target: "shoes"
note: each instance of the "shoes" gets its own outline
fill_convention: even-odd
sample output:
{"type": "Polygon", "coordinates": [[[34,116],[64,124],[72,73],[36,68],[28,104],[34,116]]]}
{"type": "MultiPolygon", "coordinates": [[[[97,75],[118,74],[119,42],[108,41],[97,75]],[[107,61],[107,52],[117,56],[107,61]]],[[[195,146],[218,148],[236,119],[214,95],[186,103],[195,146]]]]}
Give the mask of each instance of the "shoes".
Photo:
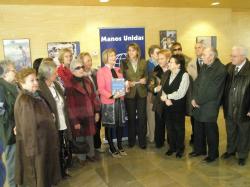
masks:
{"type": "Polygon", "coordinates": [[[231,156],[235,156],[235,153],[231,153],[225,152],[226,153],[222,154],[221,158],[226,159],[230,158],[231,156]]]}
{"type": "Polygon", "coordinates": [[[112,153],[112,152],[109,148],[109,152],[113,158],[121,158],[121,156],[118,151],[116,151],[112,153]]]}
{"type": "Polygon", "coordinates": [[[165,154],[165,155],[170,156],[176,151],[168,150],[165,154]]]}
{"type": "Polygon", "coordinates": [[[177,152],[176,154],[176,158],[182,158],[183,154],[184,153],[177,152]]]}
{"type": "Polygon", "coordinates": [[[203,162],[210,163],[216,160],[217,158],[218,157],[214,158],[206,157],[203,161],[203,162]]]}
{"type": "Polygon", "coordinates": [[[142,145],[144,146],[140,146],[141,148],[142,149],[146,149],[147,148],[146,145],[142,145]]]}
{"type": "Polygon", "coordinates": [[[199,154],[195,152],[192,152],[188,154],[190,155],[188,156],[192,157],[196,157],[204,155],[207,155],[205,153],[199,154]]]}
{"type": "Polygon", "coordinates": [[[86,159],[91,162],[95,162],[101,160],[99,158],[95,156],[91,157],[87,156],[86,159]]]}
{"type": "Polygon", "coordinates": [[[240,159],[239,158],[238,163],[240,166],[244,166],[246,163],[246,159],[240,159]]]}
{"type": "Polygon", "coordinates": [[[79,164],[82,166],[85,166],[87,163],[87,161],[85,160],[79,160],[79,164]]]}
{"type": "Polygon", "coordinates": [[[127,154],[123,149],[119,149],[118,151],[121,156],[127,156],[127,154]]]}
{"type": "Polygon", "coordinates": [[[65,173],[63,174],[62,175],[62,179],[65,180],[71,177],[72,176],[66,173],[65,173]]]}
{"type": "Polygon", "coordinates": [[[101,148],[96,148],[95,150],[100,153],[105,153],[106,151],[104,148],[100,147],[101,148]]]}

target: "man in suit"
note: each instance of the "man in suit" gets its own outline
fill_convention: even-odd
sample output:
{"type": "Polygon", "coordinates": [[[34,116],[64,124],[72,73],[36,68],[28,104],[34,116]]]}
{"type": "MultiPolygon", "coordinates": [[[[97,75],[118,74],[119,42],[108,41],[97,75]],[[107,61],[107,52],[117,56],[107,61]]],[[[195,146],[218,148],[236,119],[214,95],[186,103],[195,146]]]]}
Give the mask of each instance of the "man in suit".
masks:
{"type": "MultiPolygon", "coordinates": [[[[155,124],[155,115],[153,111],[152,111],[154,95],[150,92],[148,92],[147,101],[147,136],[149,140],[149,142],[154,142],[155,124]]],[[[150,77],[151,76],[154,69],[158,64],[158,54],[160,50],[160,47],[157,45],[153,45],[149,47],[148,54],[150,58],[147,62],[148,77],[150,77]]]]}
{"type": "MultiPolygon", "coordinates": [[[[195,60],[189,63],[188,63],[187,67],[187,71],[190,76],[191,76],[193,82],[194,81],[195,81],[203,65],[202,53],[205,48],[204,44],[200,42],[197,42],[195,45],[195,52],[196,56],[195,60]]],[[[190,142],[190,144],[193,144],[193,135],[194,123],[194,119],[192,115],[191,118],[192,132],[190,142]]]]}
{"type": "Polygon", "coordinates": [[[247,57],[247,48],[240,46],[236,46],[232,48],[231,58],[232,62],[227,65],[227,76],[226,83],[223,100],[224,114],[225,119],[226,123],[227,137],[227,150],[222,156],[223,159],[227,159],[235,155],[236,151],[238,154],[238,164],[242,166],[245,165],[246,159],[248,156],[249,149],[250,131],[250,63],[247,57]]]}
{"type": "Polygon", "coordinates": [[[194,127],[194,151],[189,156],[194,157],[202,155],[206,155],[207,151],[207,144],[208,146],[208,156],[203,161],[209,163],[218,158],[219,153],[218,149],[219,139],[219,134],[218,130],[217,121],[221,99],[223,92],[226,75],[226,70],[224,65],[220,61],[217,57],[217,50],[209,47],[204,50],[202,55],[204,66],[201,70],[200,74],[194,83],[194,90],[192,100],[193,112],[193,116],[195,120],[194,127]]]}

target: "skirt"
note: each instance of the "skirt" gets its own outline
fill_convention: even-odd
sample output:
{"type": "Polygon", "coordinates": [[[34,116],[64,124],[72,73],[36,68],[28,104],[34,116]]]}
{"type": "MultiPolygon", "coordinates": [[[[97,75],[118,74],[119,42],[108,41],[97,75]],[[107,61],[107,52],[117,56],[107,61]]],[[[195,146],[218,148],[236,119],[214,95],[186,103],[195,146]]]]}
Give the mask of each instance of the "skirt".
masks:
{"type": "Polygon", "coordinates": [[[124,101],[120,99],[116,99],[114,104],[102,104],[102,123],[104,127],[111,127],[109,128],[120,126],[125,126],[125,118],[126,114],[124,101]]]}

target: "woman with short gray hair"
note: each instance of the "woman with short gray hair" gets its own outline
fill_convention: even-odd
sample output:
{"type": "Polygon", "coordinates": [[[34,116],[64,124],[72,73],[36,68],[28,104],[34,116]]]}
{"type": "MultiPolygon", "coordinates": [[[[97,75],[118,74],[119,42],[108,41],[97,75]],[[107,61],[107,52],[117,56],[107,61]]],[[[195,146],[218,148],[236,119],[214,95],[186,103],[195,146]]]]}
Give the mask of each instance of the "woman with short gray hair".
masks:
{"type": "Polygon", "coordinates": [[[71,131],[69,125],[68,115],[66,109],[64,94],[63,90],[60,84],[56,81],[57,77],[57,67],[52,58],[44,58],[38,70],[39,83],[40,91],[39,89],[39,94],[46,100],[55,116],[55,119],[57,127],[59,133],[60,151],[60,157],[61,174],[63,178],[65,178],[69,176],[67,173],[67,169],[69,166],[70,161],[71,157],[71,153],[69,143],[72,139],[71,131]]]}
{"type": "Polygon", "coordinates": [[[93,136],[95,135],[96,131],[95,122],[99,121],[100,103],[97,98],[96,93],[91,82],[85,75],[83,63],[79,60],[73,60],[70,65],[70,69],[73,76],[70,80],[68,85],[65,89],[66,96],[66,100],[68,105],[69,118],[73,137],[75,138],[77,142],[87,142],[90,148],[90,150],[87,155],[85,154],[77,154],[77,157],[82,165],[84,165],[87,158],[91,161],[96,161],[97,159],[95,156],[93,140],[93,136]]]}

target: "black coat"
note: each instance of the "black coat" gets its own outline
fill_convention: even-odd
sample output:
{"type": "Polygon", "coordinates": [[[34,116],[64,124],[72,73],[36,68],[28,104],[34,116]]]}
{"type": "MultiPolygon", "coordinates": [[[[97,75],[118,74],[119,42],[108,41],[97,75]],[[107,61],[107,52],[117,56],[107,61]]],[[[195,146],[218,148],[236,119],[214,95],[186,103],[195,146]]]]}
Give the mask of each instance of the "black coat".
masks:
{"type": "Polygon", "coordinates": [[[197,121],[202,122],[217,122],[218,114],[225,83],[226,74],[226,70],[224,65],[221,63],[219,59],[215,59],[215,61],[209,66],[204,65],[204,67],[202,67],[201,71],[194,83],[193,98],[200,107],[198,108],[194,108],[193,111],[193,116],[197,121]]]}
{"type": "MultiPolygon", "coordinates": [[[[161,91],[156,94],[155,97],[153,104],[153,111],[154,111],[160,115],[164,114],[163,113],[164,106],[166,105],[165,102],[161,101],[162,92],[162,88],[161,91]]],[[[167,80],[171,73],[169,70],[163,73],[161,78],[160,85],[163,87],[165,84],[167,80]]]]}
{"type": "Polygon", "coordinates": [[[225,89],[223,99],[223,103],[224,115],[226,119],[228,116],[233,117],[233,119],[238,121],[241,122],[249,121],[250,119],[247,115],[248,112],[250,112],[250,63],[248,59],[245,64],[236,76],[234,76],[235,67],[236,66],[231,63],[227,65],[227,72],[228,72],[227,76],[225,89]],[[229,96],[231,88],[231,86],[234,86],[234,90],[232,95],[230,98],[229,96]],[[229,109],[229,105],[231,108],[232,106],[234,111],[233,114],[230,114],[229,109]],[[233,99],[236,103],[231,103],[233,99]],[[236,81],[234,85],[233,81],[236,81]],[[230,99],[231,97],[232,99],[231,101],[230,99]],[[233,108],[233,104],[235,105],[233,108]]]}

